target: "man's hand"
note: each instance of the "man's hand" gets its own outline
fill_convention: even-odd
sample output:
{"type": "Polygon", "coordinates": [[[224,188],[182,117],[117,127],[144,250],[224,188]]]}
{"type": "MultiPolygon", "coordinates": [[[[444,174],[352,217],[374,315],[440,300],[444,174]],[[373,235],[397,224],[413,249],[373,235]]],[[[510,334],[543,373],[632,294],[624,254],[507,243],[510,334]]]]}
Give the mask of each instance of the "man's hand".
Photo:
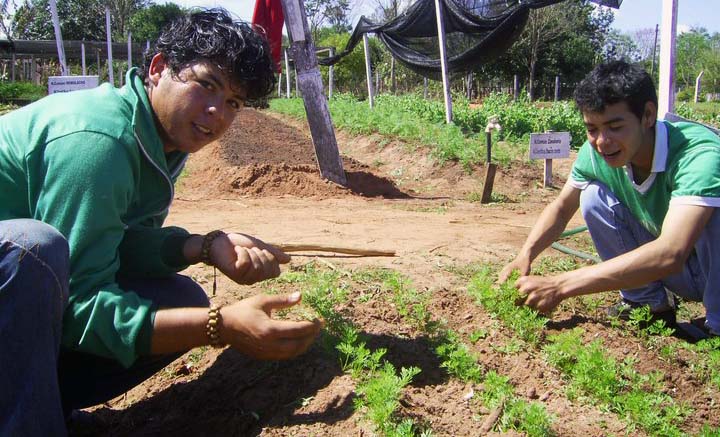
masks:
{"type": "Polygon", "coordinates": [[[235,233],[230,233],[214,239],[210,252],[210,258],[213,264],[223,273],[238,284],[251,284],[279,276],[280,272],[280,265],[289,262],[290,257],[282,251],[255,238],[247,235],[235,233]]]}
{"type": "Polygon", "coordinates": [[[282,360],[292,358],[305,352],[313,342],[324,325],[320,320],[294,322],[290,321],[275,320],[271,318],[271,310],[287,308],[299,303],[302,295],[297,292],[289,295],[257,295],[221,309],[222,323],[220,330],[221,341],[228,344],[251,357],[262,360],[282,360]]]}
{"type": "Polygon", "coordinates": [[[525,298],[522,303],[529,306],[544,315],[549,315],[561,302],[564,298],[560,290],[555,277],[529,276],[522,276],[515,282],[515,286],[518,290],[525,298]]]}
{"type": "Polygon", "coordinates": [[[498,276],[498,283],[503,283],[507,281],[507,280],[515,270],[519,271],[520,276],[527,276],[530,272],[531,266],[531,262],[526,258],[519,257],[514,260],[506,265],[501,271],[498,276]]]}

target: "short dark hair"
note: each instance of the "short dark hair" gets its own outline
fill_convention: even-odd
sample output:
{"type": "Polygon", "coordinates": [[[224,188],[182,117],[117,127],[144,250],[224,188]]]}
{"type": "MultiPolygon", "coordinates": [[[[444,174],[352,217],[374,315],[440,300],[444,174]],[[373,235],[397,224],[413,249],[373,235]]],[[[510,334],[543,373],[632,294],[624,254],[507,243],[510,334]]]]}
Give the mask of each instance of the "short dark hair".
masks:
{"type": "Polygon", "coordinates": [[[275,84],[274,66],[268,42],[262,29],[240,20],[234,20],[224,8],[211,9],[195,9],[174,21],[162,32],[154,46],[145,53],[144,66],[138,70],[138,74],[142,80],[146,80],[152,58],[159,53],[163,55],[173,74],[177,73],[184,68],[202,61],[206,61],[218,66],[227,74],[228,78],[240,84],[246,92],[249,100],[261,99],[271,93],[275,84]]]}
{"type": "Polygon", "coordinates": [[[609,105],[625,101],[632,113],[641,119],[647,102],[653,102],[657,107],[658,101],[655,85],[649,74],[642,68],[637,65],[628,63],[624,61],[614,61],[598,65],[583,79],[577,87],[574,94],[575,103],[581,112],[602,112],[609,105]]]}

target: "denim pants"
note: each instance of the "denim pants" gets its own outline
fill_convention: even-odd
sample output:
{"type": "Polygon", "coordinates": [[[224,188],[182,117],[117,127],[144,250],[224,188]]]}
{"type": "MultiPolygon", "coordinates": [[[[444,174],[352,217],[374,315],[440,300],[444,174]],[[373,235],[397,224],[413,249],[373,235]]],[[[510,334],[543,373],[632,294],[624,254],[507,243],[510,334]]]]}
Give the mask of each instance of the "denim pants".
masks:
{"type": "MultiPolygon", "coordinates": [[[[50,226],[34,220],[0,220],[0,435],[44,435],[65,436],[65,418],[72,409],[84,408],[104,402],[125,392],[148,378],[177,358],[181,353],[158,356],[141,357],[128,369],[113,360],[60,348],[62,314],[67,304],[69,275],[68,246],[64,238],[50,226]]],[[[189,278],[179,275],[164,278],[118,279],[121,286],[151,300],[160,308],[185,307],[207,307],[209,303],[205,293],[201,287],[189,278]]]]}
{"type": "MultiPolygon", "coordinates": [[[[686,261],[682,271],[637,288],[621,290],[621,296],[628,301],[649,305],[653,311],[668,308],[669,304],[666,289],[687,300],[703,302],[706,312],[706,326],[714,332],[720,332],[720,214],[715,210],[696,243],[693,251],[686,261]]],[[[655,239],[604,184],[598,182],[594,182],[582,191],[580,198],[580,208],[596,248],[601,259],[607,260],[628,252],[655,239]]]]}

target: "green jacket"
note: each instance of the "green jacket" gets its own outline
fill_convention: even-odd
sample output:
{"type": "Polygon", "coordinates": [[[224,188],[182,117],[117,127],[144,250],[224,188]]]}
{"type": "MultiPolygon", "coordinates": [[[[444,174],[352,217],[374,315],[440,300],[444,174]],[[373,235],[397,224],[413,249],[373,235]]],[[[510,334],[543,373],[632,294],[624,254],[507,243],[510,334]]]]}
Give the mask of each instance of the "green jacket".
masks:
{"type": "Polygon", "coordinates": [[[165,156],[162,143],[155,126],[151,107],[142,82],[133,68],[127,74],[125,87],[118,89],[106,84],[94,89],[53,95],[0,117],[0,219],[31,218],[50,224],[68,239],[70,250],[70,299],[64,318],[62,347],[116,359],[125,366],[130,366],[138,356],[149,354],[155,308],[153,303],[117,286],[116,275],[121,274],[136,277],[164,276],[188,267],[182,255],[182,245],[189,234],[181,228],[161,228],[174,194],[173,185],[188,155],[177,152],[165,156]]]}

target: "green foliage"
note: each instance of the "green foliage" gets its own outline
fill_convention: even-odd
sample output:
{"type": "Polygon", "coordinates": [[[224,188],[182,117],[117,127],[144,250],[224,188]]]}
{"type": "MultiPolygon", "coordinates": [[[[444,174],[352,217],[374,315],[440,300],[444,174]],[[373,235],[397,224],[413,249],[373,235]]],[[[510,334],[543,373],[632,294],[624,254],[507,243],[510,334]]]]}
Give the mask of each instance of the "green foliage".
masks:
{"type": "Polygon", "coordinates": [[[716,102],[688,103],[681,103],[675,108],[675,112],[686,119],[707,124],[720,129],[720,102],[714,101],[716,102]]]}
{"type": "Polygon", "coordinates": [[[597,339],[586,345],[583,344],[581,328],[548,337],[548,342],[543,349],[549,362],[567,375],[570,381],[569,394],[571,398],[581,395],[590,396],[605,405],[632,424],[638,425],[653,435],[679,436],[683,434],[677,427],[690,412],[688,408],[674,403],[673,399],[660,391],[662,375],[658,372],[647,375],[641,375],[634,370],[634,362],[630,359],[620,362],[608,356],[601,340],[597,339]]]}
{"type": "Polygon", "coordinates": [[[170,2],[162,5],[158,4],[153,4],[146,8],[140,10],[130,18],[129,27],[135,41],[146,41],[144,40],[156,41],[165,26],[175,19],[183,15],[184,13],[183,9],[175,3],[170,2]]]}
{"type": "MultiPolygon", "coordinates": [[[[334,125],[353,134],[368,135],[376,132],[389,137],[398,137],[408,142],[428,147],[440,162],[457,161],[467,168],[484,162],[486,154],[486,139],[484,130],[489,116],[497,116],[503,128],[499,134],[495,134],[492,147],[493,160],[505,165],[514,160],[526,160],[529,133],[552,130],[571,132],[573,146],[577,147],[584,141],[585,133],[581,117],[568,102],[554,103],[546,107],[538,108],[526,101],[512,102],[506,95],[498,94],[486,98],[480,108],[471,108],[468,102],[461,99],[454,103],[454,123],[445,125],[444,105],[439,101],[427,100],[415,95],[407,95],[400,97],[381,95],[377,97],[375,108],[371,110],[366,102],[361,102],[349,95],[338,95],[329,102],[334,125]]],[[[306,117],[302,101],[291,99],[273,99],[270,104],[271,110],[300,118],[306,117]]]]}
{"type": "Polygon", "coordinates": [[[436,355],[442,360],[441,367],[445,368],[449,374],[463,381],[467,381],[478,382],[482,381],[482,370],[478,363],[478,357],[470,351],[466,345],[461,342],[457,335],[451,332],[447,332],[440,337],[434,340],[436,355]]]}
{"type": "Polygon", "coordinates": [[[542,404],[534,402],[529,403],[514,396],[514,387],[510,384],[508,376],[499,375],[494,371],[490,371],[486,374],[483,384],[483,390],[480,396],[484,404],[492,408],[497,408],[500,404],[504,404],[503,413],[498,422],[499,427],[503,431],[511,429],[522,432],[529,436],[547,436],[552,435],[551,424],[552,420],[550,416],[545,410],[542,404]]]}
{"type": "Polygon", "coordinates": [[[44,97],[47,93],[45,87],[31,83],[33,82],[0,82],[0,101],[6,102],[10,100],[18,99],[34,101],[44,97]]]}
{"type": "Polygon", "coordinates": [[[714,337],[699,342],[695,344],[682,344],[687,349],[696,353],[696,358],[692,360],[690,366],[694,373],[700,378],[709,382],[718,389],[720,389],[720,337],[714,337]]]}
{"type": "Polygon", "coordinates": [[[515,276],[499,286],[494,284],[494,273],[491,269],[487,268],[477,274],[472,278],[468,287],[468,293],[478,301],[490,314],[499,319],[515,332],[523,340],[533,345],[538,345],[543,337],[543,330],[547,322],[547,318],[543,317],[529,307],[516,304],[522,298],[514,286],[515,276]]]}

